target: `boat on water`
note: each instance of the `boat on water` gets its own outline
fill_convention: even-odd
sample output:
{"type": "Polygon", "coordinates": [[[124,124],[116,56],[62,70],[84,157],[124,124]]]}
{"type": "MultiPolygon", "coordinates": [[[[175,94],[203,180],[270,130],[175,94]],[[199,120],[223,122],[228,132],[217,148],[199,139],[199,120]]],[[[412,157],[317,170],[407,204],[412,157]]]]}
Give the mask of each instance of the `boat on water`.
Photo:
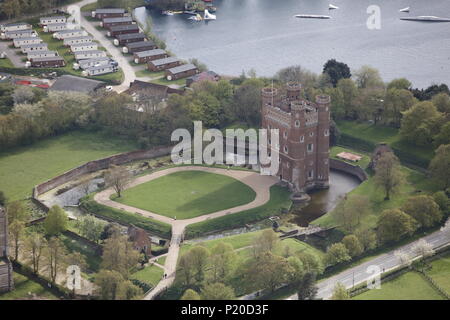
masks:
{"type": "Polygon", "coordinates": [[[215,17],[217,16],[212,14],[206,9],[205,8],[204,15],[203,19],[206,20],[216,20],[217,17],[215,17]]]}
{"type": "Polygon", "coordinates": [[[407,8],[400,9],[399,12],[403,12],[407,13],[410,12],[410,7],[405,7],[407,8]]]}
{"type": "Polygon", "coordinates": [[[174,11],[169,10],[165,11],[162,11],[162,14],[168,16],[172,16],[176,14],[180,14],[184,12],[180,11],[174,11]]]}
{"type": "Polygon", "coordinates": [[[339,7],[332,4],[329,4],[329,10],[332,10],[339,9],[339,7]]]}
{"type": "Polygon", "coordinates": [[[193,10],[187,10],[182,13],[192,15],[197,15],[197,12],[193,10]]]}
{"type": "Polygon", "coordinates": [[[295,15],[296,18],[300,18],[313,19],[331,19],[331,16],[325,15],[312,15],[302,14],[298,14],[300,15],[295,15]]]}
{"type": "Polygon", "coordinates": [[[197,21],[201,21],[204,19],[198,14],[194,15],[196,16],[192,16],[188,18],[190,20],[197,21]]]}
{"type": "Polygon", "coordinates": [[[408,17],[400,18],[400,20],[414,21],[433,22],[450,22],[450,18],[446,18],[434,16],[419,16],[415,17],[408,17]]]}

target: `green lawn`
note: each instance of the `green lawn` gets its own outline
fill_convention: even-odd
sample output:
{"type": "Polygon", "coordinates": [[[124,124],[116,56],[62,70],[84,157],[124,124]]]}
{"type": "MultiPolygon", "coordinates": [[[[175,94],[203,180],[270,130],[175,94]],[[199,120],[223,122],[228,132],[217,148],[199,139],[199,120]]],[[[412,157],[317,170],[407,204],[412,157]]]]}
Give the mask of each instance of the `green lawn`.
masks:
{"type": "Polygon", "coordinates": [[[163,266],[165,265],[166,257],[167,256],[163,256],[163,257],[156,259],[156,260],[155,262],[163,266]]]}
{"type": "Polygon", "coordinates": [[[90,247],[83,243],[77,239],[72,238],[65,235],[60,235],[59,237],[63,242],[69,252],[78,252],[84,256],[87,264],[88,269],[93,272],[99,271],[101,262],[101,257],[90,247]]]}
{"type": "Polygon", "coordinates": [[[426,272],[443,290],[450,294],[450,253],[444,256],[444,257],[434,261],[431,263],[432,269],[426,272]]]}
{"type": "Polygon", "coordinates": [[[30,298],[29,293],[35,294],[38,298],[45,299],[55,300],[59,298],[45,288],[45,287],[34,281],[18,273],[14,272],[13,275],[14,281],[14,285],[15,289],[9,293],[0,294],[0,300],[12,300],[25,299],[30,298]]]}
{"type": "Polygon", "coordinates": [[[56,137],[47,139],[36,143],[30,146],[16,148],[7,152],[0,152],[0,190],[4,191],[10,200],[17,200],[29,197],[34,186],[88,161],[97,159],[119,153],[133,150],[138,148],[132,142],[96,133],[72,132],[56,137]]]}
{"type": "Polygon", "coordinates": [[[1,67],[8,68],[14,68],[14,66],[10,60],[9,58],[3,58],[5,59],[0,59],[0,69],[1,67]]]}
{"type": "Polygon", "coordinates": [[[337,159],[337,160],[346,162],[353,165],[357,165],[364,169],[366,169],[368,166],[370,162],[370,156],[364,153],[359,152],[355,152],[355,151],[350,149],[338,146],[335,146],[330,149],[330,158],[337,159]],[[337,153],[338,154],[342,152],[348,152],[352,153],[356,155],[362,156],[361,160],[357,162],[348,161],[341,159],[337,157],[337,153]]]}
{"type": "MultiPolygon", "coordinates": [[[[145,70],[141,70],[136,72],[136,76],[139,77],[151,77],[153,78],[160,77],[164,76],[165,73],[163,71],[161,72],[153,72],[146,69],[145,70]]],[[[133,61],[132,65],[136,65],[133,61]]],[[[138,63],[137,65],[139,65],[138,63]]]]}
{"type": "Polygon", "coordinates": [[[146,283],[154,287],[158,284],[161,279],[162,279],[164,272],[160,267],[156,266],[152,265],[154,266],[148,266],[141,270],[134,273],[129,277],[132,279],[136,279],[146,283]]]}
{"type": "Polygon", "coordinates": [[[154,180],[129,189],[124,192],[121,198],[113,198],[118,202],[122,203],[163,215],[180,219],[187,219],[210,213],[235,207],[251,202],[255,199],[256,193],[249,187],[243,183],[228,176],[198,171],[183,171],[170,174],[154,180]]]}
{"type": "Polygon", "coordinates": [[[358,300],[443,300],[443,297],[432,287],[424,279],[421,275],[415,272],[409,272],[393,280],[382,284],[380,289],[372,289],[352,298],[358,300]]]}
{"type": "Polygon", "coordinates": [[[184,78],[176,80],[168,81],[164,76],[163,78],[157,79],[150,81],[153,83],[164,85],[174,85],[185,86],[186,84],[186,78],[184,78]]]}

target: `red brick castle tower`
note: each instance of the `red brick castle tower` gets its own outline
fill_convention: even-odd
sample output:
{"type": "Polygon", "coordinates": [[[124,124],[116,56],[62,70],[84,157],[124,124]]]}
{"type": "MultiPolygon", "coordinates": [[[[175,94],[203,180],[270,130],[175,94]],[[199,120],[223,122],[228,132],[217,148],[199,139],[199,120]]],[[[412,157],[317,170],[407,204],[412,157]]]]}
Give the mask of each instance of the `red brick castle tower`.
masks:
{"type": "Polygon", "coordinates": [[[330,122],[330,97],[323,95],[317,96],[315,103],[302,99],[301,94],[301,85],[293,82],[287,84],[285,90],[279,90],[275,88],[262,88],[262,129],[279,129],[279,145],[269,139],[268,144],[269,152],[277,148],[280,156],[280,163],[278,175],[280,179],[288,183],[292,191],[296,193],[303,193],[314,189],[325,188],[329,187],[329,144],[330,122]]]}

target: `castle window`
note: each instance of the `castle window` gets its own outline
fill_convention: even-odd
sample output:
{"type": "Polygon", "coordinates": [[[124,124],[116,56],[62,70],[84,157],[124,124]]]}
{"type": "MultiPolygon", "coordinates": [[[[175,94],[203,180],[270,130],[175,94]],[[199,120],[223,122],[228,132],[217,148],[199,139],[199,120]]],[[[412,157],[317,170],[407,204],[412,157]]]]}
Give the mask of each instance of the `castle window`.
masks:
{"type": "Polygon", "coordinates": [[[325,159],[324,161],[324,165],[325,163],[327,166],[328,162],[328,159],[325,159]]]}
{"type": "Polygon", "coordinates": [[[324,133],[325,136],[329,136],[329,131],[327,128],[324,133]]]}
{"type": "Polygon", "coordinates": [[[297,120],[295,122],[295,127],[299,128],[300,126],[300,122],[301,121],[297,120]]]}
{"type": "Polygon", "coordinates": [[[308,179],[312,179],[314,175],[314,171],[313,170],[309,170],[311,171],[308,171],[308,179]]]}
{"type": "Polygon", "coordinates": [[[290,168],[290,163],[288,161],[286,164],[287,169],[288,168],[290,168]]]}
{"type": "Polygon", "coordinates": [[[313,152],[314,148],[313,144],[308,144],[307,147],[307,151],[309,152],[313,152]]]}
{"type": "Polygon", "coordinates": [[[288,147],[286,146],[284,146],[284,151],[287,155],[288,153],[288,147]]]}
{"type": "Polygon", "coordinates": [[[309,134],[311,138],[312,137],[314,136],[314,132],[310,132],[309,134]]]}
{"type": "Polygon", "coordinates": [[[300,142],[303,143],[304,141],[304,136],[301,136],[300,138],[300,142]]]}
{"type": "Polygon", "coordinates": [[[283,135],[285,139],[289,136],[288,135],[287,130],[286,132],[285,130],[283,135]]]}

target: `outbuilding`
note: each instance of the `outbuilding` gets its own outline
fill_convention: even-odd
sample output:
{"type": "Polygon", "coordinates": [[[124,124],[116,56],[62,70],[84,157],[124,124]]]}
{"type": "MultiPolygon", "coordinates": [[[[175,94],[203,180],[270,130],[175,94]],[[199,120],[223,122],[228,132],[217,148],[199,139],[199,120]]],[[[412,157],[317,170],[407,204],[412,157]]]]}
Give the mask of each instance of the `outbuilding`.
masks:
{"type": "Polygon", "coordinates": [[[58,56],[58,52],[56,51],[35,51],[27,53],[27,59],[31,61],[32,60],[38,58],[56,57],[58,56]]]}
{"type": "Polygon", "coordinates": [[[112,37],[117,37],[117,36],[122,34],[139,33],[140,30],[138,25],[136,24],[132,24],[128,25],[118,25],[110,27],[109,31],[107,32],[107,36],[112,37]]]}
{"type": "Polygon", "coordinates": [[[168,57],[168,55],[166,51],[161,49],[155,49],[153,50],[149,50],[137,52],[134,53],[134,61],[136,64],[145,63],[154,60],[162,59],[168,57]]]}
{"type": "Polygon", "coordinates": [[[149,40],[150,41],[143,41],[127,43],[123,50],[124,53],[132,53],[151,50],[158,48],[157,47],[153,41],[149,40]]]}
{"type": "Polygon", "coordinates": [[[13,40],[19,38],[24,38],[37,37],[37,33],[34,30],[30,29],[28,30],[8,31],[2,33],[0,37],[5,40],[13,40]]]}
{"type": "Polygon", "coordinates": [[[77,44],[71,46],[70,48],[71,52],[76,52],[85,51],[98,50],[98,44],[94,42],[89,43],[77,44]]]}
{"type": "Polygon", "coordinates": [[[62,31],[67,29],[67,24],[65,23],[57,23],[53,24],[49,24],[45,26],[44,25],[43,31],[48,33],[62,31]]]}
{"type": "Polygon", "coordinates": [[[102,27],[108,29],[113,26],[120,25],[129,25],[134,23],[133,19],[131,17],[125,16],[126,17],[107,18],[103,19],[101,23],[100,24],[102,27]]]}
{"type": "Polygon", "coordinates": [[[49,68],[64,67],[65,65],[65,61],[62,57],[56,56],[58,57],[52,57],[36,58],[31,60],[31,67],[44,67],[49,68]]]}
{"type": "Polygon", "coordinates": [[[199,72],[196,66],[192,64],[183,64],[185,65],[177,66],[177,67],[166,70],[166,79],[169,81],[175,80],[192,76],[198,73],[199,72]]]}
{"type": "Polygon", "coordinates": [[[22,45],[33,44],[37,44],[42,42],[42,40],[38,37],[28,37],[24,38],[18,38],[13,40],[14,47],[18,48],[22,46],[22,45]]]}
{"type": "Polygon", "coordinates": [[[75,52],[75,58],[77,61],[87,59],[95,58],[106,57],[106,53],[105,51],[97,50],[92,50],[90,51],[85,51],[75,52]]]}
{"type": "Polygon", "coordinates": [[[109,18],[118,17],[122,17],[124,16],[126,12],[125,9],[121,8],[106,8],[104,9],[97,9],[94,11],[92,11],[91,16],[94,18],[102,20],[102,19],[109,18]]]}
{"type": "Polygon", "coordinates": [[[39,25],[41,26],[45,26],[49,24],[56,24],[67,23],[67,17],[63,16],[54,16],[52,17],[42,17],[41,16],[39,25]]]}
{"type": "Polygon", "coordinates": [[[84,70],[93,67],[98,66],[102,66],[112,64],[112,60],[108,57],[104,57],[100,58],[96,58],[81,60],[78,63],[80,68],[84,70]]]}
{"type": "Polygon", "coordinates": [[[156,72],[176,67],[182,64],[181,60],[175,57],[167,57],[167,58],[150,61],[148,63],[148,69],[151,71],[156,72]]]}
{"type": "Polygon", "coordinates": [[[114,45],[119,46],[119,45],[122,46],[126,45],[127,43],[134,42],[144,41],[146,38],[145,34],[141,33],[133,33],[131,34],[124,34],[118,35],[114,41],[114,45]]]}
{"type": "Polygon", "coordinates": [[[37,51],[49,51],[48,49],[48,45],[45,43],[38,43],[36,44],[22,45],[21,48],[22,53],[27,53],[37,51]]]}
{"type": "Polygon", "coordinates": [[[107,65],[104,65],[91,67],[86,69],[83,71],[83,75],[88,76],[93,76],[106,74],[114,72],[116,72],[118,68],[110,64],[107,65]]]}
{"type": "Polygon", "coordinates": [[[14,23],[10,24],[2,25],[0,26],[0,30],[1,32],[14,31],[19,31],[28,30],[32,29],[32,25],[31,25],[27,23],[14,23]]]}
{"type": "Polygon", "coordinates": [[[77,37],[65,38],[63,43],[65,46],[69,46],[77,44],[89,43],[93,41],[93,38],[90,36],[79,36],[81,37],[77,37]]]}
{"type": "Polygon", "coordinates": [[[67,29],[69,30],[65,30],[57,32],[53,34],[53,38],[60,39],[58,40],[63,40],[68,38],[85,36],[89,35],[87,33],[87,32],[81,29],[67,29]]]}

